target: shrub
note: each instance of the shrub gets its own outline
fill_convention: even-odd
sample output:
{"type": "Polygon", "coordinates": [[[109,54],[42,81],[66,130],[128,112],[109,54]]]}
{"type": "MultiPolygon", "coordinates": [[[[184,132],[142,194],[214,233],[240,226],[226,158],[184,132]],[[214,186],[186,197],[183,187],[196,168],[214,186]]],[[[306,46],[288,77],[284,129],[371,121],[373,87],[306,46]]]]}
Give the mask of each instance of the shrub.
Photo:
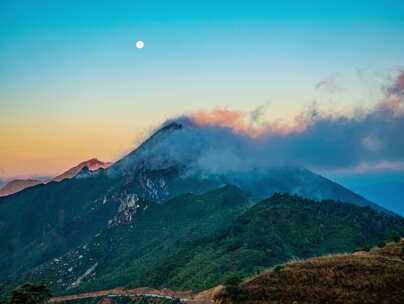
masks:
{"type": "Polygon", "coordinates": [[[377,246],[380,248],[381,248],[385,247],[386,243],[384,241],[380,241],[382,242],[379,242],[377,246]]]}
{"type": "Polygon", "coordinates": [[[10,304],[41,304],[46,303],[51,296],[50,290],[48,288],[46,284],[40,283],[25,283],[12,291],[10,299],[10,304]]]}
{"type": "Polygon", "coordinates": [[[273,272],[277,274],[279,274],[281,271],[283,267],[282,265],[278,265],[274,267],[273,272]]]}
{"type": "Polygon", "coordinates": [[[224,283],[225,286],[228,287],[236,287],[242,282],[242,278],[240,274],[236,273],[232,273],[234,274],[229,275],[226,279],[224,283]]]}
{"type": "Polygon", "coordinates": [[[391,238],[392,241],[398,243],[400,241],[400,237],[399,233],[395,232],[393,232],[391,238]]]}

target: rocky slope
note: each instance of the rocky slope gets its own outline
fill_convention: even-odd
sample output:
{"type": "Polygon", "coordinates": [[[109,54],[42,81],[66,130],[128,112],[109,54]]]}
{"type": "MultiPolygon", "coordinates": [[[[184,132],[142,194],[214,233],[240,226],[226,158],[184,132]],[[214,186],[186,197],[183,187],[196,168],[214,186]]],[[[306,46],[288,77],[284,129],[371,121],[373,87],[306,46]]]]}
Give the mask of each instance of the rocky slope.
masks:
{"type": "MultiPolygon", "coordinates": [[[[214,135],[208,133],[191,124],[179,121],[167,123],[135,150],[108,168],[91,171],[86,165],[77,173],[80,165],[74,170],[76,174],[74,178],[66,178],[59,182],[51,182],[29,188],[24,191],[0,198],[0,282],[5,286],[18,279],[21,275],[42,264],[48,264],[56,258],[70,254],[72,250],[87,242],[94,243],[98,234],[105,236],[104,247],[113,249],[107,242],[115,244],[123,237],[132,235],[126,224],[140,223],[136,220],[148,208],[153,209],[155,214],[147,223],[156,229],[157,240],[153,234],[149,239],[161,244],[159,231],[151,219],[158,220],[159,212],[166,212],[176,219],[176,210],[175,204],[164,205],[172,199],[190,201],[198,198],[181,195],[186,194],[198,195],[230,183],[237,186],[242,196],[249,195],[249,201],[256,202],[277,192],[287,192],[318,200],[329,198],[342,202],[349,202],[362,206],[368,206],[379,211],[386,211],[364,198],[333,182],[308,170],[300,168],[282,167],[233,166],[233,162],[227,162],[228,168],[219,167],[226,163],[227,157],[216,159],[210,158],[223,152],[223,145],[228,149],[238,149],[231,143],[224,143],[214,135]],[[167,208],[173,208],[170,212],[167,208]]],[[[91,270],[99,260],[84,263],[79,273],[75,273],[74,281],[62,280],[67,287],[91,270]]],[[[171,280],[162,276],[156,278],[152,275],[138,271],[137,278],[142,279],[146,274],[155,285],[166,283],[171,280]]],[[[160,265],[152,254],[145,270],[150,271],[155,267],[160,273],[160,265]]],[[[133,228],[137,235],[145,235],[143,229],[148,229],[149,225],[142,228],[135,224],[133,228]]],[[[112,261],[101,249],[94,258],[112,261]]],[[[126,260],[125,248],[115,254],[116,258],[126,260]]],[[[215,274],[206,284],[210,285],[219,278],[221,274],[215,274]]],[[[184,272],[175,283],[180,287],[183,281],[184,272]]],[[[133,252],[132,243],[128,243],[128,253],[143,255],[133,252]]],[[[223,220],[227,226],[234,217],[229,217],[223,220]]],[[[197,240],[198,233],[192,233],[192,242],[197,240]]],[[[284,248],[287,255],[294,254],[288,248],[284,248]]],[[[221,212],[223,206],[219,204],[215,207],[221,212]]],[[[176,240],[180,245],[183,240],[177,236],[176,240]]],[[[361,240],[357,240],[349,246],[358,244],[361,240]]],[[[212,228],[218,227],[216,223],[211,223],[212,228]]],[[[170,243],[167,248],[177,248],[170,243]]],[[[102,266],[96,266],[99,274],[102,266]]],[[[385,233],[385,229],[381,227],[380,232],[385,233]]],[[[95,166],[101,166],[97,160],[95,166]]],[[[192,227],[198,232],[199,227],[192,227]]],[[[115,268],[115,263],[108,267],[115,268]]],[[[133,284],[138,279],[132,278],[133,284]]],[[[185,250],[182,246],[176,249],[185,250]]],[[[105,282],[113,282],[111,278],[105,282]]],[[[189,236],[184,234],[185,240],[189,236]]],[[[105,269],[105,276],[109,271],[105,269]]],[[[282,254],[281,259],[287,256],[282,254]]],[[[326,250],[336,249],[331,247],[326,250]]],[[[137,269],[134,263],[133,269],[137,269]]]]}
{"type": "Polygon", "coordinates": [[[393,231],[404,231],[404,218],[376,212],[369,208],[329,201],[317,202],[294,196],[278,194],[251,207],[247,196],[235,186],[227,186],[201,195],[183,195],[168,201],[162,205],[150,202],[141,205],[131,196],[127,200],[120,217],[116,217],[101,234],[64,255],[35,269],[26,279],[46,280],[54,290],[73,292],[118,287],[135,287],[146,286],[158,288],[168,287],[177,290],[201,290],[215,286],[228,276],[235,273],[250,275],[267,267],[289,260],[339,252],[349,252],[360,246],[372,245],[390,236],[393,231]]]}

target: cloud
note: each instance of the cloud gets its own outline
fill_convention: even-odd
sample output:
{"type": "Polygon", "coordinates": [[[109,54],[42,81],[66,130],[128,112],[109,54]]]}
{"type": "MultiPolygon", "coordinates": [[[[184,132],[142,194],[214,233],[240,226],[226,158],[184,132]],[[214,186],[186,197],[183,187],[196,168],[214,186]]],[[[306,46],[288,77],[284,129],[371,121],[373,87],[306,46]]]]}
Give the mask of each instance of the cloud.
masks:
{"type": "MultiPolygon", "coordinates": [[[[227,110],[201,111],[188,117],[201,128],[209,127],[211,134],[215,129],[218,133],[227,128],[226,152],[227,156],[233,150],[232,161],[239,168],[245,159],[248,165],[263,166],[286,165],[306,167],[319,170],[361,170],[402,168],[404,161],[404,142],[403,138],[404,124],[404,73],[400,72],[397,78],[387,89],[385,97],[370,110],[357,110],[350,116],[335,114],[321,113],[317,108],[316,104],[311,105],[306,111],[297,116],[293,125],[274,123],[256,126],[254,119],[248,120],[252,113],[246,113],[227,110]],[[234,160],[235,156],[239,156],[239,161],[234,160]],[[237,143],[232,145],[232,139],[237,143]]],[[[210,161],[214,161],[214,154],[221,155],[221,151],[217,150],[209,157],[210,161]]],[[[258,115],[254,113],[253,118],[261,115],[258,109],[258,115]]]]}
{"type": "Polygon", "coordinates": [[[257,125],[261,124],[263,123],[263,119],[269,105],[269,102],[266,102],[266,103],[259,106],[252,111],[250,113],[250,118],[251,122],[257,125]]]}
{"type": "Polygon", "coordinates": [[[261,123],[263,108],[259,108],[254,112],[244,112],[225,109],[217,109],[210,111],[198,111],[166,122],[165,127],[174,122],[183,127],[171,131],[159,132],[152,139],[153,144],[136,154],[138,159],[149,158],[151,164],[159,167],[168,166],[174,162],[180,162],[207,172],[215,172],[243,171],[259,168],[278,166],[297,166],[323,172],[331,172],[363,171],[375,169],[400,170],[404,167],[404,142],[403,138],[404,124],[403,100],[401,83],[402,72],[386,91],[384,98],[371,109],[354,111],[352,115],[330,114],[319,111],[315,103],[295,118],[293,125],[279,122],[261,123]]]}
{"type": "Polygon", "coordinates": [[[315,85],[315,89],[318,90],[322,90],[330,94],[333,94],[337,92],[341,91],[341,89],[338,85],[337,82],[338,74],[334,74],[320,81],[315,85]]]}
{"type": "Polygon", "coordinates": [[[400,97],[404,97],[404,70],[401,70],[399,74],[395,81],[391,86],[387,88],[387,94],[390,96],[395,95],[400,97]]]}

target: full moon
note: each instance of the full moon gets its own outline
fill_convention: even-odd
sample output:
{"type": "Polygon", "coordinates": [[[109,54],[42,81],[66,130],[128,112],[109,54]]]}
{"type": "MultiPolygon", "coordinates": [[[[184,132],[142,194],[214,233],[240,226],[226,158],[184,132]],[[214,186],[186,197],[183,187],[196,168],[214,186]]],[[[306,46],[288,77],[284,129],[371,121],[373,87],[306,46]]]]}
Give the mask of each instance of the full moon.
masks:
{"type": "Polygon", "coordinates": [[[144,42],[140,40],[136,42],[136,48],[140,49],[144,48],[144,42]]]}

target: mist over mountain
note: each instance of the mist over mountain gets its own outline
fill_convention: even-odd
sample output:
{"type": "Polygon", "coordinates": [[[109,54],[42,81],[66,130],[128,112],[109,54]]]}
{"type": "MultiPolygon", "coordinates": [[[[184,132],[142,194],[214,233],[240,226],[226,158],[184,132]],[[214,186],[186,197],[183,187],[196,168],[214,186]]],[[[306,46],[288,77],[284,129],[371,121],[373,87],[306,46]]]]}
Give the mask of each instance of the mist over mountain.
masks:
{"type": "MultiPolygon", "coordinates": [[[[46,277],[54,286],[67,290],[78,287],[82,281],[93,278],[98,273],[104,277],[100,281],[95,277],[96,286],[102,281],[109,287],[129,279],[135,284],[147,283],[157,287],[169,283],[176,287],[205,287],[197,277],[188,285],[180,274],[182,270],[176,267],[165,278],[161,277],[166,263],[170,264],[178,257],[175,253],[167,261],[162,257],[176,252],[184,263],[194,263],[200,268],[200,260],[185,253],[211,251],[217,236],[248,209],[269,212],[263,217],[257,215],[260,224],[252,220],[251,231],[269,229],[263,218],[274,217],[272,208],[253,208],[258,202],[272,196],[276,199],[270,203],[292,204],[295,210],[287,219],[302,211],[302,217],[297,217],[293,229],[302,229],[307,218],[306,209],[330,208],[336,217],[325,218],[321,215],[313,221],[314,227],[328,225],[335,235],[335,223],[350,215],[350,219],[339,227],[339,241],[323,249],[319,247],[312,252],[299,241],[295,250],[289,252],[288,257],[299,256],[307,257],[368,243],[373,243],[402,227],[402,218],[347,188],[317,173],[311,169],[333,170],[337,168],[352,167],[371,161],[375,164],[399,165],[401,161],[401,145],[386,145],[393,138],[402,122],[401,102],[397,107],[388,107],[395,99],[395,95],[362,116],[352,117],[313,115],[298,128],[278,130],[272,126],[258,128],[246,123],[242,114],[225,110],[197,113],[168,120],[137,148],[113,164],[104,163],[94,159],[82,163],[45,184],[38,185],[0,199],[0,276],[4,281],[0,288],[7,289],[24,277],[46,277]],[[385,128],[384,121],[392,122],[393,127],[385,130],[384,142],[369,151],[368,130],[364,126],[371,121],[377,122],[378,127],[385,128]],[[129,276],[124,276],[119,269],[141,254],[139,247],[148,251],[162,250],[144,260],[137,260],[132,266],[135,271],[129,276]],[[183,233],[162,247],[157,246],[166,238],[165,229],[178,230],[178,222],[185,227],[183,233]],[[177,210],[185,203],[189,204],[189,213],[181,215],[177,210]],[[69,268],[59,266],[60,257],[69,258],[69,268]],[[375,230],[365,229],[368,219],[374,220],[375,230]],[[187,236],[195,233],[193,241],[180,245],[187,236]],[[83,259],[88,250],[91,243],[91,254],[77,265],[75,259],[83,259]],[[354,231],[349,227],[358,221],[362,224],[354,231]],[[206,218],[196,221],[202,211],[206,213],[206,218]],[[140,238],[134,243],[133,229],[140,238]],[[119,245],[125,236],[125,248],[119,245]],[[109,258],[113,249],[116,259],[109,258]],[[102,249],[98,238],[102,234],[102,249]],[[346,137],[347,132],[351,132],[354,136],[346,137]],[[281,198],[278,193],[289,193],[281,198]],[[353,162],[346,161],[352,155],[353,162]]],[[[259,258],[256,267],[281,261],[282,253],[291,249],[292,244],[285,244],[274,234],[277,245],[272,262],[259,258]]],[[[275,250],[269,242],[264,241],[267,231],[258,239],[248,233],[244,236],[235,236],[234,242],[252,237],[253,249],[275,250]]],[[[240,269],[250,274],[253,269],[245,265],[242,257],[240,269]]],[[[220,271],[211,278],[211,284],[218,282],[220,271]]],[[[232,246],[227,244],[226,237],[222,236],[223,247],[232,246]]],[[[303,240],[308,237],[311,230],[299,237],[303,240]]],[[[262,201],[256,206],[266,206],[262,201]]],[[[322,241],[314,237],[313,242],[322,241]]]]}
{"type": "Polygon", "coordinates": [[[363,304],[404,304],[404,22],[404,0],[384,1],[142,1],[0,1],[0,304],[363,304]]]}
{"type": "Polygon", "coordinates": [[[262,122],[260,118],[264,109],[260,108],[250,113],[221,109],[210,111],[198,111],[163,123],[164,134],[156,133],[153,139],[155,145],[140,149],[137,158],[132,157],[133,153],[120,163],[122,167],[133,164],[147,153],[153,160],[152,164],[158,166],[165,162],[156,155],[162,154],[178,162],[191,163],[194,168],[213,173],[239,172],[253,169],[277,166],[302,167],[314,170],[331,171],[378,169],[389,168],[404,170],[404,145],[400,134],[404,128],[404,74],[402,70],[392,84],[384,89],[384,97],[375,105],[368,109],[356,109],[351,115],[323,112],[314,106],[296,117],[292,125],[262,122]]]}
{"type": "Polygon", "coordinates": [[[3,281],[0,290],[7,290],[22,280],[45,279],[59,292],[74,290],[82,286],[86,289],[112,288],[121,285],[191,288],[204,289],[219,283],[222,276],[234,271],[240,271],[247,274],[293,257],[309,257],[376,243],[395,231],[403,230],[402,218],[348,189],[302,166],[306,161],[289,162],[285,150],[286,162],[280,160],[280,148],[297,147],[287,144],[290,138],[307,138],[305,129],[273,137],[273,133],[254,135],[231,127],[183,116],[166,122],[138,147],[121,159],[108,166],[96,160],[90,160],[95,170],[82,163],[61,176],[69,176],[38,185],[0,199],[0,277],[3,281]],[[284,242],[292,234],[283,230],[293,217],[291,229],[302,233],[284,242]],[[336,242],[328,242],[328,233],[338,236],[336,242]],[[235,259],[239,262],[232,268],[226,268],[226,264],[235,259]],[[195,270],[209,264],[205,272],[195,270]],[[278,223],[278,231],[268,223],[278,223]],[[279,192],[288,194],[280,197],[279,192]],[[175,261],[181,261],[181,268],[175,261]]]}
{"type": "Polygon", "coordinates": [[[143,189],[140,193],[146,193],[145,199],[151,199],[163,200],[184,192],[200,193],[213,187],[217,187],[227,183],[237,185],[257,199],[261,199],[271,195],[275,192],[288,192],[319,200],[330,198],[342,201],[348,201],[363,205],[372,205],[380,209],[362,197],[335,183],[306,169],[297,167],[274,165],[271,161],[271,156],[262,155],[266,146],[260,147],[251,137],[237,134],[232,129],[215,126],[200,126],[190,119],[183,117],[176,120],[167,122],[139,147],[106,170],[107,175],[113,177],[124,177],[126,183],[125,188],[143,189]]]}

